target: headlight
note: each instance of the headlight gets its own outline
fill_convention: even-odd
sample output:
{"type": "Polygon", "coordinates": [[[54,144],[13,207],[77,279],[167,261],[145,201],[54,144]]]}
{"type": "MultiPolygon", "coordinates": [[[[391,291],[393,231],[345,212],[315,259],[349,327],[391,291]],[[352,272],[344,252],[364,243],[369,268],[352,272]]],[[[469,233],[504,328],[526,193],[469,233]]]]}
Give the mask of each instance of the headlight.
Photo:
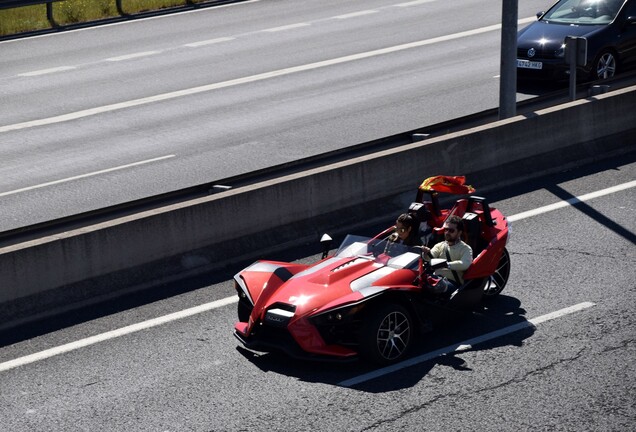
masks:
{"type": "Polygon", "coordinates": [[[315,325],[319,326],[322,325],[337,324],[347,322],[351,320],[355,316],[366,306],[366,302],[354,305],[350,305],[323,312],[311,318],[315,325]]]}
{"type": "Polygon", "coordinates": [[[561,47],[556,50],[554,54],[556,58],[564,58],[565,52],[565,43],[561,45],[561,47]]]}

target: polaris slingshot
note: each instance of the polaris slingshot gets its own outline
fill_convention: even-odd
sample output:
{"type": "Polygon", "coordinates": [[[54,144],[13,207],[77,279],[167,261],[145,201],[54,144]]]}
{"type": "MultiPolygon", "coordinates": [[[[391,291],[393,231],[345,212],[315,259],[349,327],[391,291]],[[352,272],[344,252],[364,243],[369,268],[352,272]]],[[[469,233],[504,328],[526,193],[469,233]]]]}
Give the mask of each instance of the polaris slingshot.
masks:
{"type": "Polygon", "coordinates": [[[397,244],[388,245],[388,237],[396,227],[390,227],[373,238],[348,235],[333,256],[328,256],[328,245],[320,261],[311,265],[269,261],[257,261],[234,276],[235,288],[239,297],[238,316],[234,334],[247,349],[262,352],[282,351],[293,357],[310,359],[349,360],[360,358],[379,364],[389,364],[402,360],[421,333],[433,330],[435,325],[455,312],[467,312],[478,306],[484,297],[497,296],[506,285],[510,271],[510,260],[506,247],[509,231],[508,221],[500,211],[490,206],[485,198],[474,196],[458,199],[451,209],[440,209],[438,192],[469,194],[475,190],[464,184],[464,177],[435,176],[425,180],[418,190],[416,200],[408,210],[420,223],[420,233],[425,244],[431,245],[443,239],[443,223],[451,214],[462,217],[464,225],[464,241],[472,247],[474,260],[464,274],[464,284],[452,292],[439,295],[428,290],[429,276],[437,266],[447,265],[444,259],[425,261],[418,250],[397,244]]]}

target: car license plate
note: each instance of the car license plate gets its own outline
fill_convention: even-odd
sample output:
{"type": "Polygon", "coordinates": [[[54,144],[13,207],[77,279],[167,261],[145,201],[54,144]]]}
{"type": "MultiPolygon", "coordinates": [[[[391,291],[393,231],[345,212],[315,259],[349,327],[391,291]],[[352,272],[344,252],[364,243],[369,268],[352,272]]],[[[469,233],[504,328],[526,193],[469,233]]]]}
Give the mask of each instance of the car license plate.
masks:
{"type": "Polygon", "coordinates": [[[542,69],[542,62],[517,59],[517,66],[518,68],[531,69],[542,69]]]}

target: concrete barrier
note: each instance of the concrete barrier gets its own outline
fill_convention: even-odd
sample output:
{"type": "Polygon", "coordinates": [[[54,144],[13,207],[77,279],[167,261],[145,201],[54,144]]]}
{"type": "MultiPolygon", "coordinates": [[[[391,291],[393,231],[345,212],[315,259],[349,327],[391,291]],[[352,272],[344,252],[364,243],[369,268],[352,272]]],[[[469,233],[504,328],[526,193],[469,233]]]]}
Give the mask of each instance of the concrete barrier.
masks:
{"type": "Polygon", "coordinates": [[[519,181],[605,157],[636,151],[634,112],[636,105],[636,87],[631,87],[483,126],[419,142],[334,164],[193,200],[0,249],[0,329],[144,288],[163,282],[209,271],[232,260],[254,258],[253,250],[262,253],[319,237],[322,232],[358,224],[408,204],[422,179],[435,174],[468,175],[471,182],[480,186],[519,181]]]}

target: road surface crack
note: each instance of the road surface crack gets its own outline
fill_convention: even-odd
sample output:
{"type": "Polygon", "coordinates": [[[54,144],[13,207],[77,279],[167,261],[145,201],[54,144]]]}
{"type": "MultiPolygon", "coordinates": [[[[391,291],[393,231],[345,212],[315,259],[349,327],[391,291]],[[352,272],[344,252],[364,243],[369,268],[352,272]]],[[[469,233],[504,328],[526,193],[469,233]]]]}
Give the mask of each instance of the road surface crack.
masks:
{"type": "Polygon", "coordinates": [[[408,415],[422,410],[442,400],[454,398],[458,396],[463,399],[471,395],[488,392],[502,388],[512,384],[516,384],[524,381],[532,376],[539,375],[560,365],[565,363],[569,363],[578,360],[582,355],[586,348],[581,348],[575,355],[565,358],[559,359],[547,365],[531,371],[529,371],[521,376],[515,377],[502,383],[473,391],[469,393],[463,392],[455,392],[437,396],[423,403],[404,410],[391,418],[378,421],[362,429],[361,432],[375,429],[392,423],[408,415]]]}
{"type": "Polygon", "coordinates": [[[627,348],[628,346],[634,343],[634,340],[630,339],[622,341],[618,346],[613,346],[604,348],[601,352],[602,354],[610,352],[627,348]]]}

